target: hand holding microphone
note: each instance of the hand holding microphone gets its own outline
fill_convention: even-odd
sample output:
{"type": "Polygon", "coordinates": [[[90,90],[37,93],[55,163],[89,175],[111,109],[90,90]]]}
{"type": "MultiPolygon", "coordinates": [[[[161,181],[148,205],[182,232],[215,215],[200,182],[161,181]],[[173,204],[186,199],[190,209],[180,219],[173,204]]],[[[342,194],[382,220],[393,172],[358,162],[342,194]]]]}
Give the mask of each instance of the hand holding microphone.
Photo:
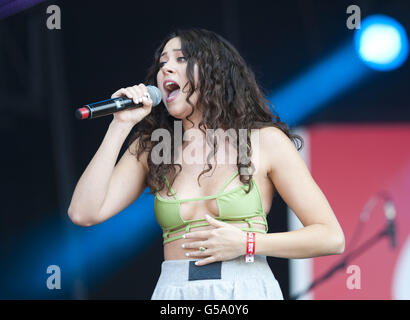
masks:
{"type": "Polygon", "coordinates": [[[115,120],[121,122],[135,124],[139,122],[151,112],[152,106],[158,105],[162,99],[160,90],[153,86],[145,86],[144,84],[140,84],[134,86],[120,89],[113,94],[110,99],[94,103],[88,104],[76,110],[75,114],[78,119],[90,119],[107,115],[113,114],[115,120]]]}

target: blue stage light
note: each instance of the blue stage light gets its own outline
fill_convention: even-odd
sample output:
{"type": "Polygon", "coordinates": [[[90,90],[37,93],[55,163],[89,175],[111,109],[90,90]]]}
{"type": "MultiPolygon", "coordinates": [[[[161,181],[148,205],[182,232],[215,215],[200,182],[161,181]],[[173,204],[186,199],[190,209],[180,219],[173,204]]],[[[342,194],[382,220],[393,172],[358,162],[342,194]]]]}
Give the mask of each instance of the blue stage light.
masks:
{"type": "Polygon", "coordinates": [[[355,34],[355,44],[356,50],[361,60],[367,65],[375,70],[384,71],[389,71],[398,68],[406,61],[408,54],[408,38],[405,29],[397,21],[390,17],[383,15],[374,15],[367,18],[362,22],[361,27],[355,34]]]}
{"type": "MultiPolygon", "coordinates": [[[[85,288],[91,288],[98,284],[106,275],[111,273],[139,254],[153,241],[162,238],[162,231],[155,219],[153,204],[154,204],[153,195],[148,194],[148,187],[135,202],[118,214],[100,224],[88,227],[76,226],[69,221],[63,222],[71,225],[64,226],[55,213],[56,219],[44,221],[26,233],[20,244],[15,246],[6,256],[5,262],[0,263],[0,299],[68,299],[75,298],[76,284],[80,279],[85,288]],[[61,270],[61,290],[51,290],[46,286],[47,279],[50,275],[45,272],[50,265],[57,265],[61,270]]],[[[66,220],[70,219],[65,215],[66,220]]]]}
{"type": "Polygon", "coordinates": [[[334,52],[317,63],[304,72],[296,76],[292,80],[276,90],[267,99],[272,102],[275,110],[279,115],[281,120],[292,126],[297,126],[308,116],[323,107],[330,101],[341,95],[358,84],[371,74],[370,69],[365,66],[356,54],[353,42],[350,40],[334,52]]]}
{"type": "Polygon", "coordinates": [[[354,41],[349,40],[337,50],[294,78],[289,82],[277,89],[268,96],[281,120],[292,126],[297,126],[307,117],[326,105],[332,100],[353,88],[368,77],[373,74],[372,70],[388,71],[399,67],[405,62],[409,52],[407,35],[405,30],[398,22],[391,18],[383,15],[375,15],[364,19],[359,30],[354,34],[354,41]]]}

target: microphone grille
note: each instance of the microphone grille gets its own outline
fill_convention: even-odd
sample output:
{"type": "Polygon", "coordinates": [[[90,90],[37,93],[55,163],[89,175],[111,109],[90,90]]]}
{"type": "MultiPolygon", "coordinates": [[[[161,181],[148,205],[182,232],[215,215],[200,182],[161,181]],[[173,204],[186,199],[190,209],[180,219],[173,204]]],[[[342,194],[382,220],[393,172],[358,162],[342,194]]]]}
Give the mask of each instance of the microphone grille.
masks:
{"type": "Polygon", "coordinates": [[[161,101],[162,100],[162,96],[161,92],[158,88],[154,86],[148,85],[147,88],[147,90],[150,96],[152,101],[153,101],[153,106],[157,106],[161,101]]]}

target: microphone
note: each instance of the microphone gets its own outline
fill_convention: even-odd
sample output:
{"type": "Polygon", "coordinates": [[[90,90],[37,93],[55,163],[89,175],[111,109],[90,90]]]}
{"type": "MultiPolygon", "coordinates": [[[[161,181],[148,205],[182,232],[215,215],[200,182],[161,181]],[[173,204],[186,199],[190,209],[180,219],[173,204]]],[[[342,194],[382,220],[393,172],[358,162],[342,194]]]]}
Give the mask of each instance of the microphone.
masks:
{"type": "Polygon", "coordinates": [[[396,212],[395,207],[393,203],[390,199],[386,199],[384,206],[384,211],[388,224],[388,234],[390,238],[391,242],[391,246],[392,248],[396,248],[396,233],[395,220],[396,212]]]}
{"type": "MultiPolygon", "coordinates": [[[[110,99],[88,104],[76,110],[75,113],[76,118],[81,120],[86,119],[91,119],[115,113],[116,112],[128,109],[138,108],[143,106],[143,103],[135,104],[132,99],[130,99],[127,97],[118,97],[116,98],[110,99]]],[[[147,87],[148,93],[150,97],[153,102],[153,106],[157,106],[161,102],[162,98],[161,92],[157,87],[148,85],[147,87]]]]}

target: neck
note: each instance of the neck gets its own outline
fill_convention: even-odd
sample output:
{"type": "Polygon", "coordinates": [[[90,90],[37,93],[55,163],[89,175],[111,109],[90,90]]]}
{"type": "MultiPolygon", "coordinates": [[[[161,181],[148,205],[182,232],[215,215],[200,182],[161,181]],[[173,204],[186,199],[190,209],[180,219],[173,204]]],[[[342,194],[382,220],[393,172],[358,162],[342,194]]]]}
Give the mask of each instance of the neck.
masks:
{"type": "Polygon", "coordinates": [[[182,121],[183,128],[184,132],[190,129],[199,129],[199,125],[201,120],[202,120],[202,115],[198,114],[196,111],[188,118],[190,119],[184,118],[182,121]]]}

